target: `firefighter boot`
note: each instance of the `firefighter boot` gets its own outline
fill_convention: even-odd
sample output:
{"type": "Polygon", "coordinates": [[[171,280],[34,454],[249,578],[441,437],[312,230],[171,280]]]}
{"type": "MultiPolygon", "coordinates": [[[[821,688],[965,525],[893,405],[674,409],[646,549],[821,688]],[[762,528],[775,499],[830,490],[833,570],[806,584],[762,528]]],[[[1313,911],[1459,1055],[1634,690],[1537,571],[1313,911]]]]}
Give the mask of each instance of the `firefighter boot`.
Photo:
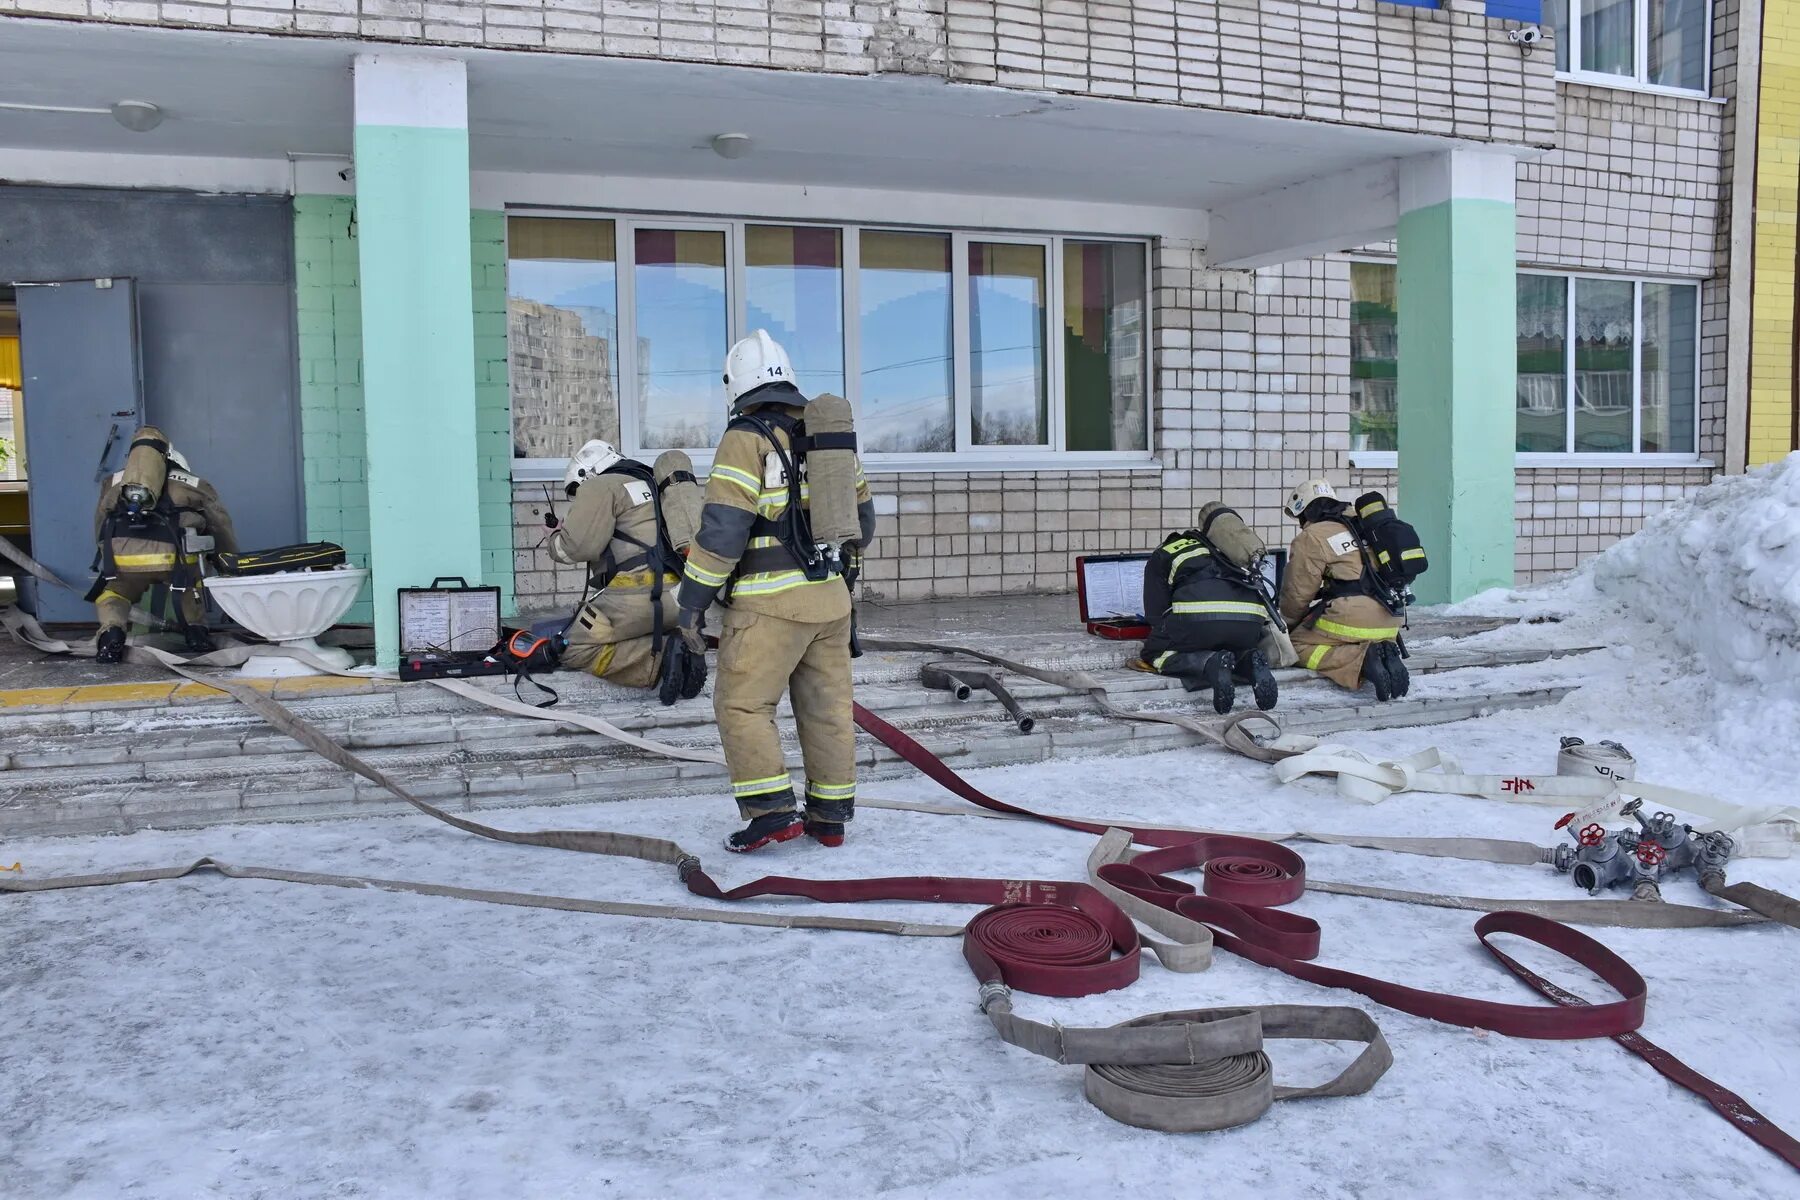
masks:
{"type": "Polygon", "coordinates": [[[725,840],[725,849],[734,853],[749,853],[773,844],[789,841],[799,837],[806,831],[798,814],[790,810],[763,814],[753,818],[745,828],[730,835],[725,840]]]}
{"type": "Polygon", "coordinates": [[[1410,689],[1410,673],[1406,665],[1404,652],[1397,641],[1393,643],[1383,643],[1387,650],[1389,674],[1395,685],[1394,689],[1396,697],[1406,697],[1410,689]]]}
{"type": "Polygon", "coordinates": [[[196,655],[211,653],[219,648],[205,625],[189,624],[183,630],[185,644],[189,652],[196,655]]]}
{"type": "Polygon", "coordinates": [[[845,838],[846,824],[851,818],[854,804],[850,801],[836,800],[830,801],[810,800],[805,813],[804,832],[824,846],[833,848],[843,845],[845,838]]]}
{"type": "Polygon", "coordinates": [[[1374,686],[1377,702],[1388,702],[1398,696],[1397,686],[1390,665],[1389,651],[1392,647],[1390,642],[1382,641],[1371,644],[1365,652],[1362,668],[1363,678],[1374,686]]]}
{"type": "Polygon", "coordinates": [[[122,662],[126,645],[126,630],[117,626],[111,626],[101,630],[97,636],[95,660],[98,664],[118,664],[122,662]]]}
{"type": "Polygon", "coordinates": [[[1268,711],[1274,707],[1278,698],[1278,686],[1266,657],[1261,649],[1253,649],[1237,657],[1236,673],[1239,679],[1251,683],[1256,706],[1260,711],[1268,711]]]}

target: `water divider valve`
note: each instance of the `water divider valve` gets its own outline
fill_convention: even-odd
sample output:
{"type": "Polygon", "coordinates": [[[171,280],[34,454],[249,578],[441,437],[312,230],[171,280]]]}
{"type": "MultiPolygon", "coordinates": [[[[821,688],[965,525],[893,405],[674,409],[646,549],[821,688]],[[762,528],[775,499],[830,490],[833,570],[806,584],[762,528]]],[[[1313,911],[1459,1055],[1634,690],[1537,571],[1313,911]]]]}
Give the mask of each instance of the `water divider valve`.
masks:
{"type": "Polygon", "coordinates": [[[1608,887],[1629,883],[1635,899],[1660,900],[1660,883],[1664,875],[1692,867],[1702,884],[1723,883],[1725,866],[1736,846],[1730,835],[1719,831],[1701,833],[1677,821],[1674,814],[1661,811],[1645,816],[1640,798],[1625,805],[1620,814],[1633,816],[1639,828],[1609,830],[1595,822],[1574,829],[1571,813],[1557,825],[1568,830],[1575,846],[1558,845],[1554,858],[1555,868],[1572,874],[1573,882],[1593,895],[1608,887]]]}

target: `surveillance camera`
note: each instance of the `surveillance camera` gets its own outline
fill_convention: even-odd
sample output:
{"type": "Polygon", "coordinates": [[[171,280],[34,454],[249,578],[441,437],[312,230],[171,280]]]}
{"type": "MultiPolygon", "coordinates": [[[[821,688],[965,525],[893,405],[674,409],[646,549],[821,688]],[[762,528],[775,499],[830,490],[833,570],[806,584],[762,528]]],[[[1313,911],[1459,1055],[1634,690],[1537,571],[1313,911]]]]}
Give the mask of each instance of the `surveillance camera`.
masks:
{"type": "Polygon", "coordinates": [[[1509,32],[1509,40],[1515,44],[1530,46],[1540,42],[1543,36],[1542,31],[1537,25],[1528,25],[1509,32]]]}
{"type": "Polygon", "coordinates": [[[336,172],[339,179],[347,183],[351,182],[354,176],[354,166],[348,166],[336,172]]]}

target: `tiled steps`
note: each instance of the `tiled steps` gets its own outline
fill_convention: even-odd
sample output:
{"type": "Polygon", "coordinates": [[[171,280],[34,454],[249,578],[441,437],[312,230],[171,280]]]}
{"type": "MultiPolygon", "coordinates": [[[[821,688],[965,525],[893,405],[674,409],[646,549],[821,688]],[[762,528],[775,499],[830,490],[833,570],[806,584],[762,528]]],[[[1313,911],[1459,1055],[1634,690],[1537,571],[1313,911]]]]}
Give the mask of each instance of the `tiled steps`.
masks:
{"type": "MultiPolygon", "coordinates": [[[[235,703],[0,714],[0,837],[403,812],[404,804],[302,749],[235,703]]],[[[704,790],[723,784],[722,767],[655,758],[572,727],[491,713],[439,689],[414,685],[383,692],[295,701],[290,707],[423,798],[459,810],[597,800],[704,790]]],[[[1102,719],[1089,699],[1012,675],[1007,684],[1038,723],[1031,735],[1020,735],[997,704],[982,693],[963,703],[915,684],[921,655],[872,655],[858,663],[858,698],[960,769],[1102,753],[1139,753],[1191,744],[1194,736],[1172,726],[1102,719]]],[[[1553,684],[1520,693],[1482,691],[1477,676],[1469,689],[1378,706],[1298,672],[1284,672],[1280,719],[1293,731],[1321,732],[1350,727],[1439,723],[1489,710],[1553,702],[1569,689],[1553,684]]],[[[665,710],[635,693],[574,680],[565,700],[641,735],[686,746],[716,746],[710,706],[704,699],[665,710]]],[[[1114,697],[1127,707],[1171,707],[1211,718],[1210,707],[1167,679],[1114,668],[1100,672],[1114,697]]],[[[1547,657],[1541,654],[1479,655],[1446,639],[1418,648],[1412,666],[1420,674],[1547,657]]],[[[867,736],[858,738],[860,776],[878,780],[911,770],[867,736]]]]}

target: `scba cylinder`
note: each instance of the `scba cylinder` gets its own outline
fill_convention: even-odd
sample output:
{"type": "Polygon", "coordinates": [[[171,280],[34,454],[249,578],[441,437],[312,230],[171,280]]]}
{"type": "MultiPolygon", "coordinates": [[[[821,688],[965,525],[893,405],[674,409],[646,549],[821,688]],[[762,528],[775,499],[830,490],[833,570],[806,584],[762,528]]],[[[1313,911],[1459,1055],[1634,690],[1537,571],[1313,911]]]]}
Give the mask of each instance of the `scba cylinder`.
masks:
{"type": "Polygon", "coordinates": [[[806,474],[809,496],[808,507],[814,542],[835,547],[861,539],[857,508],[857,456],[851,407],[844,398],[824,393],[808,403],[805,414],[806,433],[812,444],[806,454],[806,474]]]}

